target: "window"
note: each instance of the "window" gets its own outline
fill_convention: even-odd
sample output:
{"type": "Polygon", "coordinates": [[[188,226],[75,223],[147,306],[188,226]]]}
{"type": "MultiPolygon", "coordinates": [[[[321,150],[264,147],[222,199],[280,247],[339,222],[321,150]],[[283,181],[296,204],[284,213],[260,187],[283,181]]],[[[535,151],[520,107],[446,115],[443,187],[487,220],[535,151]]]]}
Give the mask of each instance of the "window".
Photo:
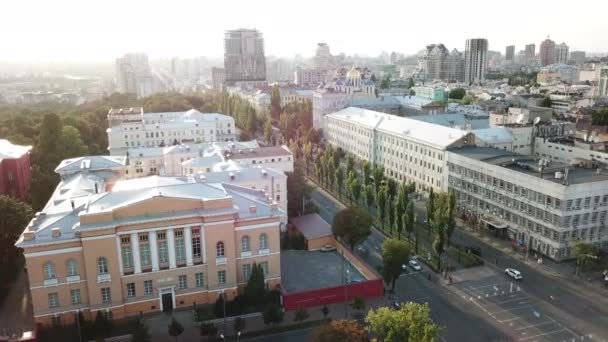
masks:
{"type": "Polygon", "coordinates": [[[203,287],[204,285],[204,274],[202,273],[196,273],[195,276],[196,287],[203,287]]]}
{"type": "Polygon", "coordinates": [[[217,272],[218,276],[218,283],[221,284],[225,284],[226,282],[226,271],[224,270],[222,270],[217,272]]]}
{"type": "Polygon", "coordinates": [[[185,247],[184,240],[185,239],[181,238],[175,240],[175,245],[176,261],[178,262],[185,261],[185,247]]]}
{"type": "Polygon", "coordinates": [[[220,241],[216,245],[216,256],[219,257],[223,257],[225,254],[224,243],[220,241]]]}
{"type": "Polygon", "coordinates": [[[126,284],[127,292],[127,297],[135,297],[136,295],[135,284],[133,283],[128,283],[126,284]]]}
{"type": "Polygon", "coordinates": [[[265,261],[260,263],[260,267],[261,267],[263,271],[264,277],[267,277],[269,274],[269,266],[268,262],[265,261]]]}
{"type": "Polygon", "coordinates": [[[152,280],[145,280],[144,283],[144,293],[145,295],[149,295],[153,293],[153,284],[152,280]]]}
{"type": "Polygon", "coordinates": [[[259,248],[262,249],[268,249],[268,240],[267,235],[266,233],[262,233],[259,238],[259,244],[260,244],[259,248]]]}
{"type": "Polygon", "coordinates": [[[141,266],[147,266],[151,265],[151,259],[150,246],[148,242],[144,243],[140,243],[139,247],[140,251],[141,266]]]}
{"type": "Polygon", "coordinates": [[[241,251],[244,252],[249,252],[250,250],[250,240],[249,236],[243,236],[241,239],[241,251]]]}
{"type": "Polygon", "coordinates": [[[168,251],[168,247],[166,237],[166,233],[164,232],[159,232],[161,233],[157,233],[158,245],[158,250],[159,262],[161,263],[165,263],[169,262],[168,251]]]}
{"type": "Polygon", "coordinates": [[[180,275],[178,278],[178,283],[179,289],[186,289],[187,287],[187,276],[185,275],[180,275]]]}
{"type": "Polygon", "coordinates": [[[80,289],[75,289],[70,291],[71,303],[73,305],[80,304],[81,302],[81,298],[80,289]]]}
{"type": "Polygon", "coordinates": [[[104,288],[101,288],[101,295],[102,303],[110,303],[111,301],[111,295],[110,288],[108,287],[104,288]]]}
{"type": "Polygon", "coordinates": [[[74,276],[78,275],[78,270],[76,261],[73,259],[69,259],[67,262],[66,266],[67,272],[67,276],[74,276]]]}
{"type": "Polygon", "coordinates": [[[59,300],[58,293],[54,292],[56,293],[50,293],[48,294],[48,298],[49,308],[55,308],[59,306],[59,300]]]}
{"type": "Polygon", "coordinates": [[[245,280],[248,280],[252,272],[252,265],[250,264],[243,264],[242,267],[243,272],[243,276],[245,280]]]}
{"type": "Polygon", "coordinates": [[[49,262],[50,263],[46,263],[43,268],[45,280],[55,279],[56,277],[55,267],[54,264],[49,262]]]}
{"type": "Polygon", "coordinates": [[[124,243],[121,247],[121,252],[122,258],[123,268],[131,268],[133,267],[133,263],[131,246],[127,244],[125,246],[124,243]]]}
{"type": "Polygon", "coordinates": [[[193,237],[192,240],[192,244],[193,258],[201,258],[201,241],[200,237],[193,237]]]}
{"type": "Polygon", "coordinates": [[[107,259],[104,257],[100,257],[97,262],[98,270],[98,274],[107,274],[108,272],[108,266],[107,259]]]}

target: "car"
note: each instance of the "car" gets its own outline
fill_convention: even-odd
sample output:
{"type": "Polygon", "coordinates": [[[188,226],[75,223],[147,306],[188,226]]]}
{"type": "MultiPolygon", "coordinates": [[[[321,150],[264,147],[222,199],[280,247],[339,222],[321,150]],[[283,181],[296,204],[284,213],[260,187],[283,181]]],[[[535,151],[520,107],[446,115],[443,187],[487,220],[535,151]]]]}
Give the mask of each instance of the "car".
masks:
{"type": "Polygon", "coordinates": [[[401,304],[397,302],[393,302],[392,307],[395,310],[400,310],[401,306],[401,304]]]}
{"type": "Polygon", "coordinates": [[[522,280],[523,278],[521,274],[518,270],[512,268],[509,268],[505,269],[505,274],[511,277],[516,280],[522,280]]]}
{"type": "Polygon", "coordinates": [[[361,246],[358,246],[356,249],[357,253],[363,256],[367,256],[368,255],[368,251],[365,247],[361,246]]]}
{"type": "Polygon", "coordinates": [[[416,271],[421,271],[422,269],[421,265],[415,260],[413,260],[413,259],[409,261],[409,267],[416,271]]]}
{"type": "Polygon", "coordinates": [[[319,250],[322,252],[331,252],[336,250],[336,247],[332,245],[328,245],[330,244],[326,245],[319,250]]]}

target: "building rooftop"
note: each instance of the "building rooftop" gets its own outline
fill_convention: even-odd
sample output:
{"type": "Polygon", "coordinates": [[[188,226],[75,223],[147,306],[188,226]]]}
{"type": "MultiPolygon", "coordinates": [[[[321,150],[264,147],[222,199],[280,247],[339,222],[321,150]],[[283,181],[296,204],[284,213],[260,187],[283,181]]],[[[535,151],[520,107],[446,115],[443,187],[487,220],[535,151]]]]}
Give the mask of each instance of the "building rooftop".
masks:
{"type": "Polygon", "coordinates": [[[13,144],[9,141],[5,139],[0,139],[0,162],[4,159],[15,159],[19,158],[30,151],[32,148],[32,146],[24,146],[13,144]]]}
{"type": "Polygon", "coordinates": [[[283,145],[281,146],[262,147],[254,149],[233,149],[226,153],[225,152],[226,159],[234,159],[232,160],[244,159],[260,157],[279,156],[291,156],[292,154],[287,147],[288,146],[283,145]]]}
{"type": "Polygon", "coordinates": [[[434,100],[418,96],[396,96],[395,99],[403,106],[410,106],[421,107],[431,105],[443,106],[442,105],[434,101],[434,100]]]}
{"type": "Polygon", "coordinates": [[[450,152],[493,165],[500,166],[523,174],[555,183],[566,185],[608,181],[608,170],[603,168],[586,168],[554,161],[550,161],[545,167],[541,177],[539,164],[539,160],[526,156],[515,153],[494,148],[469,146],[465,146],[459,148],[451,149],[450,152]]]}
{"type": "Polygon", "coordinates": [[[466,115],[463,113],[446,113],[444,114],[422,115],[408,117],[408,118],[426,122],[447,127],[463,129],[464,126],[472,130],[487,128],[489,127],[489,116],[474,116],[466,115]]]}
{"type": "Polygon", "coordinates": [[[318,213],[313,213],[296,217],[290,219],[290,221],[296,228],[296,229],[302,233],[306,240],[310,240],[328,236],[330,236],[333,234],[331,225],[324,220],[318,213]]]}
{"type": "Polygon", "coordinates": [[[513,136],[511,131],[503,127],[490,127],[492,128],[477,129],[473,131],[475,137],[488,143],[509,143],[513,141],[513,136]]]}
{"type": "Polygon", "coordinates": [[[328,115],[328,117],[351,121],[361,125],[370,129],[374,129],[392,134],[435,147],[440,149],[444,149],[467,135],[467,131],[441,126],[426,122],[405,117],[401,117],[360,108],[354,107],[349,107],[340,111],[328,115]]]}

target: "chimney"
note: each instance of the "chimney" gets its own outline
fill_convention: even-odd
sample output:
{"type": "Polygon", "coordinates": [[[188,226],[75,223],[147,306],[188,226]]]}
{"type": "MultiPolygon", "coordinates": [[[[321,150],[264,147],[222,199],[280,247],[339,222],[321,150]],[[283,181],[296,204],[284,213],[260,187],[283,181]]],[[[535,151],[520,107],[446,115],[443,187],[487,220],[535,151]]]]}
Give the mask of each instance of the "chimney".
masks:
{"type": "Polygon", "coordinates": [[[52,236],[53,238],[60,237],[61,235],[61,233],[60,228],[55,227],[57,228],[52,228],[51,233],[52,231],[52,236]]]}
{"type": "Polygon", "coordinates": [[[74,200],[72,200],[70,201],[71,205],[71,208],[74,209],[75,209],[75,204],[74,200]]]}
{"type": "Polygon", "coordinates": [[[253,205],[249,206],[249,212],[252,213],[256,213],[257,211],[257,207],[256,205],[253,205]]]}
{"type": "Polygon", "coordinates": [[[35,232],[33,231],[28,230],[24,232],[23,235],[25,241],[29,241],[34,240],[35,236],[35,232]]]}

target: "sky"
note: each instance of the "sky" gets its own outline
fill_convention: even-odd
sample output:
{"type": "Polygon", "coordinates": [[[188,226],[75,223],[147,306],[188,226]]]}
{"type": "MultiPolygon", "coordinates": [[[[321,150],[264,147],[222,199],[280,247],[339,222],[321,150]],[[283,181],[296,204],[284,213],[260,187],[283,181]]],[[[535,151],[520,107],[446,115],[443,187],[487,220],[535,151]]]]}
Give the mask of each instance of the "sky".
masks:
{"type": "Polygon", "coordinates": [[[567,42],[571,51],[608,52],[608,0],[575,1],[567,0],[529,0],[493,1],[483,0],[387,1],[297,0],[223,0],[219,1],[191,0],[0,0],[2,16],[0,23],[0,61],[36,63],[93,62],[113,62],[115,58],[128,52],[145,52],[153,59],[159,58],[204,56],[219,57],[223,54],[223,31],[237,28],[257,28],[264,33],[266,55],[291,57],[298,53],[304,56],[312,56],[317,42],[328,42],[333,54],[343,53],[376,56],[383,51],[413,54],[432,43],[443,43],[449,48],[464,49],[466,38],[487,38],[491,49],[504,53],[505,45],[516,45],[516,51],[522,50],[525,44],[534,43],[538,46],[548,35],[558,43],[567,42]]]}

